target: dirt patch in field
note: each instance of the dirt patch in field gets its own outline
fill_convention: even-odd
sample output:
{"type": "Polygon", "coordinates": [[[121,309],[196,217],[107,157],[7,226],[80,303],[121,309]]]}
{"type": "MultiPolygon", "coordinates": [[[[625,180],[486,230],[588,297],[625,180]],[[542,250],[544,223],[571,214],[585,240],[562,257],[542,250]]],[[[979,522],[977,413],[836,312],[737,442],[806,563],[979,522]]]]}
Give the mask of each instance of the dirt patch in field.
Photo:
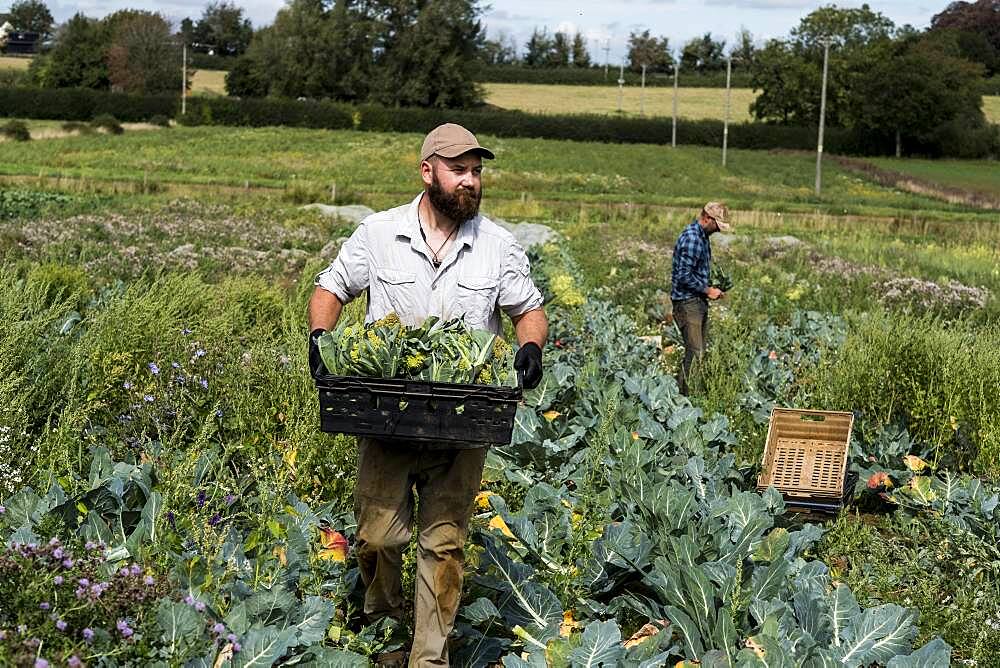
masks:
{"type": "Polygon", "coordinates": [[[883,168],[864,160],[839,156],[830,156],[836,163],[847,170],[864,176],[882,185],[957,204],[992,210],[1000,209],[1000,199],[992,194],[946,186],[923,179],[883,168]]]}

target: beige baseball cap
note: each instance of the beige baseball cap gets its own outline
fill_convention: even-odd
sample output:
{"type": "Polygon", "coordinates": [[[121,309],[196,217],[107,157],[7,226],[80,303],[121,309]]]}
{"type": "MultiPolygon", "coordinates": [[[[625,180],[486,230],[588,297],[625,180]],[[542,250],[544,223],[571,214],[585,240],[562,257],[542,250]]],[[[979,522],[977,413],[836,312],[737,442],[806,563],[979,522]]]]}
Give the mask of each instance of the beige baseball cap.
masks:
{"type": "Polygon", "coordinates": [[[487,159],[495,159],[494,153],[488,149],[480,145],[475,136],[467,129],[457,124],[447,123],[437,127],[427,135],[423,143],[420,156],[421,161],[428,160],[433,154],[448,158],[454,158],[472,150],[487,159]]]}
{"type": "Polygon", "coordinates": [[[727,232],[731,231],[732,227],[730,223],[728,207],[724,203],[718,202],[709,202],[703,208],[704,212],[716,221],[721,232],[727,232]]]}

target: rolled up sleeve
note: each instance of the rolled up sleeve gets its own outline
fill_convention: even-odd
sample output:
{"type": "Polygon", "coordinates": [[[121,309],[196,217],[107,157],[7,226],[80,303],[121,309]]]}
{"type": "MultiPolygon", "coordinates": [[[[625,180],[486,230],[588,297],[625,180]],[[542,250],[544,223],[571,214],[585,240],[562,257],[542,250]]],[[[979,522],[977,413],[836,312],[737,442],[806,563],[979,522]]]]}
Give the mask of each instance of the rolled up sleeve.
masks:
{"type": "Polygon", "coordinates": [[[370,266],[371,261],[368,240],[367,227],[363,222],[343,245],[334,261],[324,270],[317,274],[314,284],[336,295],[343,304],[349,303],[369,286],[370,266]]]}
{"type": "Polygon", "coordinates": [[[511,318],[542,307],[543,303],[543,297],[533,282],[530,275],[530,264],[524,249],[516,242],[512,242],[507,249],[502,266],[498,303],[499,307],[511,318]]]}

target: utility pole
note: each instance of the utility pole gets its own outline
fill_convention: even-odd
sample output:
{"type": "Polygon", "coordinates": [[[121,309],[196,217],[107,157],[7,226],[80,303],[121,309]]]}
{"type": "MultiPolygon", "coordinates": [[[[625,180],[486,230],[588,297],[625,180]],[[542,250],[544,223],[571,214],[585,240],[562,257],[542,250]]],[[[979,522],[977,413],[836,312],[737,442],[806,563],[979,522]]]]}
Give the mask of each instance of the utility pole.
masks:
{"type": "Polygon", "coordinates": [[[605,52],[604,78],[606,82],[608,78],[609,59],[610,45],[610,37],[606,41],[605,47],[603,49],[605,52]]]}
{"type": "Polygon", "coordinates": [[[726,168],[727,162],[727,153],[729,126],[731,103],[731,56],[727,61],[726,90],[725,117],[724,124],[722,159],[722,166],[726,168]]]}
{"type": "Polygon", "coordinates": [[[647,65],[643,63],[642,68],[641,88],[640,105],[640,115],[644,116],[644,107],[645,85],[647,65]]]}
{"type": "Polygon", "coordinates": [[[623,97],[624,75],[624,55],[621,62],[619,78],[617,83],[619,87],[618,102],[618,113],[621,114],[622,112],[623,97]]]}
{"type": "Polygon", "coordinates": [[[672,139],[671,146],[676,149],[677,129],[678,105],[678,79],[680,64],[680,60],[679,58],[674,61],[674,73],[673,108],[672,139]]]}
{"type": "Polygon", "coordinates": [[[181,114],[186,115],[186,101],[187,91],[186,68],[186,41],[182,36],[182,85],[181,114]]]}
{"type": "Polygon", "coordinates": [[[828,37],[824,43],[824,52],[823,71],[821,93],[821,101],[818,136],[815,184],[815,193],[818,197],[821,193],[821,179],[825,116],[827,92],[828,61],[830,42],[828,37]]]}

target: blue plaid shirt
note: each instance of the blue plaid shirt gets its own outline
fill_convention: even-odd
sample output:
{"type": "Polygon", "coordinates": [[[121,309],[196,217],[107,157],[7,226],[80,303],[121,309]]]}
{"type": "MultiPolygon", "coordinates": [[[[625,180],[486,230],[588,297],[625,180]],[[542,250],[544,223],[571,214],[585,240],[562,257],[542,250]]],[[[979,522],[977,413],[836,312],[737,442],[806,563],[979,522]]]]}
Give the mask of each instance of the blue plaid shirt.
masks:
{"type": "Polygon", "coordinates": [[[709,284],[711,249],[708,236],[696,219],[683,230],[675,245],[672,263],[672,276],[671,299],[680,301],[694,297],[704,297],[709,284]]]}

